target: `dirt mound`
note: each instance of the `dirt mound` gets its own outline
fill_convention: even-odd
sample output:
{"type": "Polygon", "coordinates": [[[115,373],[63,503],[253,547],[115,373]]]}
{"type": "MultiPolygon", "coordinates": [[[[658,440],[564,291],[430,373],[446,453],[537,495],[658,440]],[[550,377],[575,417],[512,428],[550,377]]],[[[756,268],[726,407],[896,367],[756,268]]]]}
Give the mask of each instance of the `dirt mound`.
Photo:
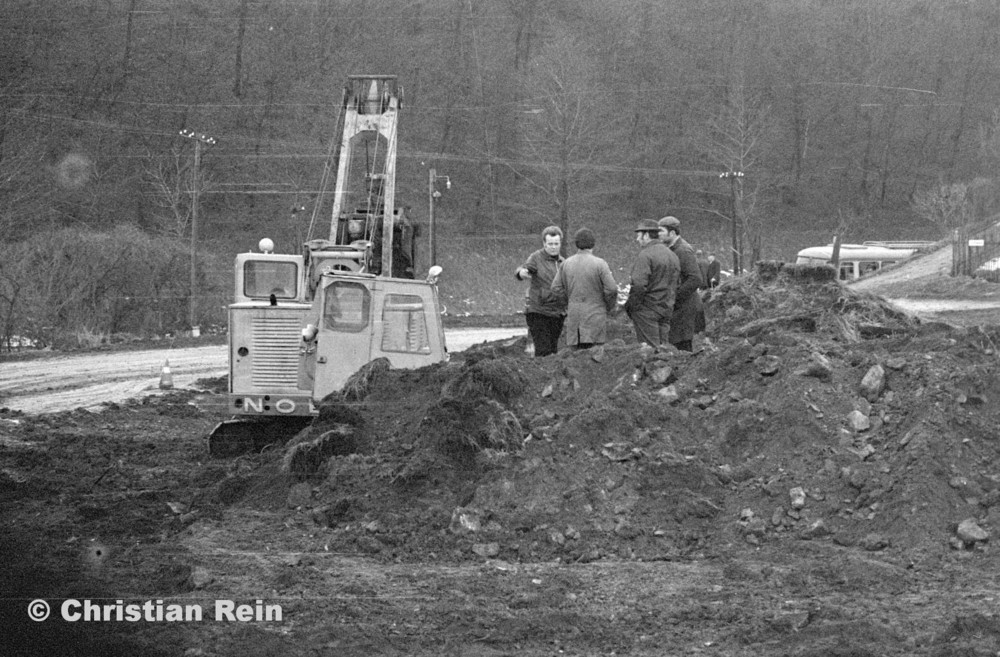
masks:
{"type": "Polygon", "coordinates": [[[708,305],[709,328],[694,354],[636,344],[626,320],[615,319],[614,339],[601,348],[534,359],[525,356],[525,339],[478,347],[447,363],[417,371],[382,371],[366,394],[356,393],[310,428],[306,441],[340,436],[334,446],[303,458],[308,478],[287,454],[289,503],[330,531],[330,548],[402,560],[425,558],[589,561],[608,556],[665,559],[712,552],[716,547],[786,540],[831,541],[870,550],[947,550],[979,547],[1000,517],[1000,474],[995,469],[1000,412],[992,401],[998,387],[997,332],[923,324],[881,300],[792,268],[781,268],[717,289],[708,305]],[[345,423],[364,437],[344,441],[345,423]]]}

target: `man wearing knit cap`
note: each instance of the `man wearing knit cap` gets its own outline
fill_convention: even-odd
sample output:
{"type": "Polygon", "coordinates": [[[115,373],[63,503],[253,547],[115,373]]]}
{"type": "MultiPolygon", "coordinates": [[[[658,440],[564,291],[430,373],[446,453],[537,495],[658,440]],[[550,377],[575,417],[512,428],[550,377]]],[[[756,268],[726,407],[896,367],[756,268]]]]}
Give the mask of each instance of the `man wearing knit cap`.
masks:
{"type": "Polygon", "coordinates": [[[564,261],[552,283],[551,289],[554,297],[568,304],[565,328],[567,345],[579,349],[584,349],[606,342],[606,317],[615,307],[617,300],[617,287],[607,262],[592,253],[597,239],[589,228],[581,228],[574,234],[574,242],[578,252],[564,261]]]}
{"type": "Polygon", "coordinates": [[[637,241],[640,245],[640,250],[633,264],[630,274],[630,290],[624,309],[633,323],[639,340],[655,347],[668,342],[672,311],[680,269],[678,258],[659,238],[660,228],[656,220],[643,220],[635,230],[637,241]]]}
{"type": "Polygon", "coordinates": [[[675,297],[668,341],[679,350],[693,351],[693,338],[698,328],[699,321],[703,324],[704,309],[698,289],[705,286],[694,249],[680,235],[680,220],[673,216],[666,216],[659,220],[660,238],[678,258],[680,269],[680,274],[675,297]]]}

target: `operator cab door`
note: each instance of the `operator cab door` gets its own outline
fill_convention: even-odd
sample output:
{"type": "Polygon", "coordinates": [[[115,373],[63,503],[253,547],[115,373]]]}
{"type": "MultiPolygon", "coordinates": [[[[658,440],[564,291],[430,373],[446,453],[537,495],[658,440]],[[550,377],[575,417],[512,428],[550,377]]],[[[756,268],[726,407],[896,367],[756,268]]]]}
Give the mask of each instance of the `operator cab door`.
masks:
{"type": "Polygon", "coordinates": [[[386,357],[394,369],[414,369],[447,360],[436,287],[423,281],[357,276],[335,276],[323,276],[318,319],[315,339],[305,344],[300,363],[300,387],[306,387],[312,374],[313,399],[319,401],[332,392],[340,391],[351,376],[367,363],[379,357],[386,357]]]}
{"type": "Polygon", "coordinates": [[[370,360],[371,346],[373,331],[372,323],[374,303],[374,279],[324,277],[321,295],[320,313],[315,348],[315,369],[313,389],[313,398],[318,401],[332,392],[340,391],[351,375],[370,360]]]}

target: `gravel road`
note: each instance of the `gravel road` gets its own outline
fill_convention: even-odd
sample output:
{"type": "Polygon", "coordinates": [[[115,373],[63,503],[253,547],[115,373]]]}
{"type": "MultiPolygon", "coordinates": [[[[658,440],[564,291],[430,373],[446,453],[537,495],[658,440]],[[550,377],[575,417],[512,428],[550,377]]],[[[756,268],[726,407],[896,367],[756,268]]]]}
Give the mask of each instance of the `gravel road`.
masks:
{"type": "MultiPolygon", "coordinates": [[[[162,369],[168,363],[175,388],[190,387],[199,379],[228,375],[227,348],[224,344],[203,347],[55,356],[51,358],[6,362],[0,368],[0,407],[31,414],[54,413],[80,408],[97,411],[105,402],[118,402],[158,392],[162,369]]],[[[446,330],[446,342],[450,351],[457,352],[482,342],[524,335],[527,330],[518,328],[463,328],[446,330]]]]}

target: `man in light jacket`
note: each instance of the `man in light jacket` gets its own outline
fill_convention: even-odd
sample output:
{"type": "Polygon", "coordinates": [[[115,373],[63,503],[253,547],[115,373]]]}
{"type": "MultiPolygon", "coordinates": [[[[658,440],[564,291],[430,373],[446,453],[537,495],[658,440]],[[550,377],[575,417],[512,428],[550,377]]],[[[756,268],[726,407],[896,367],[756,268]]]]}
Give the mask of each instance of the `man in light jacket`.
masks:
{"type": "Polygon", "coordinates": [[[614,310],[617,300],[617,287],[607,262],[592,253],[597,240],[589,228],[581,228],[574,234],[574,242],[578,252],[563,263],[552,283],[552,295],[568,304],[565,328],[567,345],[579,349],[585,349],[606,342],[606,321],[608,313],[614,310]]]}

